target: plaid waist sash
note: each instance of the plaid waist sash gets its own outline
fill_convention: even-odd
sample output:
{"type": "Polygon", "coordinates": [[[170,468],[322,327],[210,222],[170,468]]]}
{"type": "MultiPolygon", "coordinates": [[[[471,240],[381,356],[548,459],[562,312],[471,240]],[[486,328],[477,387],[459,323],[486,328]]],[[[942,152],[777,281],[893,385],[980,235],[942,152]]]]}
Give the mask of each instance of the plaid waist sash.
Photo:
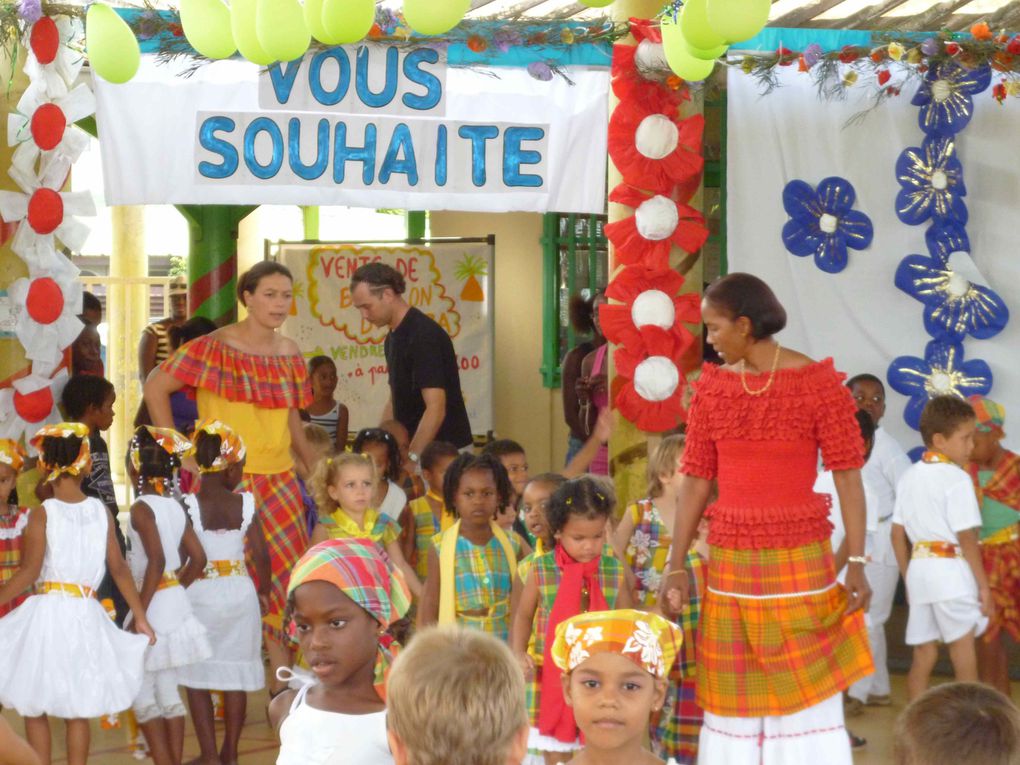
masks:
{"type": "Polygon", "coordinates": [[[1016,524],[1006,527],[995,532],[984,539],[980,540],[980,544],[984,546],[991,546],[1007,544],[1020,540],[1020,525],[1016,524]]]}
{"type": "Polygon", "coordinates": [[[206,566],[203,572],[203,577],[208,579],[235,576],[247,576],[247,570],[243,560],[213,560],[207,562],[206,566]]]}
{"type": "Polygon", "coordinates": [[[961,558],[962,553],[958,545],[951,543],[940,541],[922,541],[914,544],[911,557],[914,559],[927,558],[942,558],[946,559],[961,558]]]}
{"type": "Polygon", "coordinates": [[[65,594],[74,597],[83,599],[96,597],[96,592],[90,587],[78,584],[48,581],[38,583],[36,590],[38,594],[50,594],[54,593],[65,594]]]}

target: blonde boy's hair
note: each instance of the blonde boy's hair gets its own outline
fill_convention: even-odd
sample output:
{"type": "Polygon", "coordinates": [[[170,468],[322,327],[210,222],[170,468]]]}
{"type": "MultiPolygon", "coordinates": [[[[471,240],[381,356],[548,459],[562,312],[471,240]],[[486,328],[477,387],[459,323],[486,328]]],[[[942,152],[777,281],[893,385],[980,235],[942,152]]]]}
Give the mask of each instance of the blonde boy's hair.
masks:
{"type": "Polygon", "coordinates": [[[894,760],[897,765],[930,765],[934,763],[952,763],[956,765],[1020,765],[1020,711],[1009,698],[993,688],[976,683],[947,683],[932,688],[909,705],[899,717],[894,730],[894,760]]]}
{"type": "Polygon", "coordinates": [[[334,440],[326,429],[314,423],[305,423],[303,428],[306,439],[316,450],[327,453],[332,451],[335,445],[334,440]]]}
{"type": "Polygon", "coordinates": [[[395,661],[387,684],[387,725],[407,749],[409,765],[505,765],[515,736],[528,724],[522,674],[509,649],[503,642],[478,631],[449,626],[430,628],[419,632],[395,661]]]}
{"type": "Polygon", "coordinates": [[[672,435],[662,439],[649,459],[647,468],[648,484],[648,496],[654,498],[662,495],[664,488],[661,478],[662,474],[674,472],[678,469],[680,457],[683,451],[685,441],[683,435],[672,435]]]}
{"type": "Polygon", "coordinates": [[[320,459],[309,481],[309,486],[320,516],[333,514],[338,507],[338,503],[328,494],[328,487],[335,485],[341,471],[347,466],[355,466],[366,468],[370,471],[372,484],[376,485],[377,475],[374,462],[370,456],[359,453],[343,452],[335,456],[320,459]]]}

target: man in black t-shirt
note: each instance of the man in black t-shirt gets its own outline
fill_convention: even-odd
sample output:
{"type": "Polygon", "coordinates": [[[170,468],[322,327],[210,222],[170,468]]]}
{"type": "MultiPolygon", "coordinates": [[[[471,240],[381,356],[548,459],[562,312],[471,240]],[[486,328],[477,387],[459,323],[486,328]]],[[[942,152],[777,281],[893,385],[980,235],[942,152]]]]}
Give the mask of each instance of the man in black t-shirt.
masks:
{"type": "Polygon", "coordinates": [[[363,318],[376,326],[389,328],[384,347],[389,373],[390,397],[381,419],[395,419],[402,423],[412,435],[408,456],[414,463],[426,445],[435,440],[447,441],[462,449],[472,443],[472,436],[460,384],[458,365],[452,342],[446,331],[436,322],[404,300],[405,280],[397,270],[383,263],[376,262],[361,266],[354,273],[351,284],[353,302],[363,318]]]}

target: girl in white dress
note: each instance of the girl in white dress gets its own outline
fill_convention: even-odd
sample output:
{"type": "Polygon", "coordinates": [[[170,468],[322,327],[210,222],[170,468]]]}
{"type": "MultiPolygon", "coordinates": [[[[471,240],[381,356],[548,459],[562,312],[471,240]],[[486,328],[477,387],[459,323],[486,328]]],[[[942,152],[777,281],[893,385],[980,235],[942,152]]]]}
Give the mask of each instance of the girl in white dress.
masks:
{"type": "Polygon", "coordinates": [[[43,763],[50,763],[51,746],[48,715],[65,719],[67,757],[70,765],[84,765],[88,757],[90,736],[89,719],[117,713],[130,707],[141,686],[146,645],[155,643],[155,635],[147,620],[129,570],[117,544],[109,511],[100,501],[83,495],[80,484],[91,468],[87,427],[79,423],[63,423],[42,428],[30,442],[40,453],[39,463],[53,489],[53,497],[31,512],[25,534],[21,569],[0,589],[0,603],[5,603],[35,584],[36,594],[0,621],[0,703],[24,716],[27,739],[43,763]],[[134,635],[121,630],[113,623],[94,594],[107,569],[135,614],[134,635]]]}
{"type": "Polygon", "coordinates": [[[130,546],[128,561],[148,617],[157,637],[157,644],[147,649],[142,689],[132,705],[155,765],[180,765],[182,760],[185,720],[185,710],[178,688],[180,670],[187,665],[207,659],[212,652],[205,628],[195,617],[181,582],[204,570],[206,556],[181,504],[170,495],[182,457],[191,452],[191,443],[174,430],[144,426],[136,431],[129,447],[130,465],[138,496],[130,511],[131,521],[128,531],[130,546]]]}
{"type": "Polygon", "coordinates": [[[265,676],[261,656],[260,603],[264,611],[268,604],[271,579],[269,556],[252,493],[234,493],[243,476],[245,448],[239,436],[218,420],[200,421],[194,433],[195,458],[202,476],[198,494],[185,496],[184,503],[207,559],[204,570],[186,590],[195,614],[207,629],[214,653],[207,660],[186,666],[179,675],[186,692],[200,751],[198,762],[213,765],[235,763],[246,711],[247,693],[265,687],[265,676]],[[224,691],[225,733],[222,747],[218,751],[210,690],[224,691]],[[259,582],[258,593],[245,566],[246,540],[259,582]]]}

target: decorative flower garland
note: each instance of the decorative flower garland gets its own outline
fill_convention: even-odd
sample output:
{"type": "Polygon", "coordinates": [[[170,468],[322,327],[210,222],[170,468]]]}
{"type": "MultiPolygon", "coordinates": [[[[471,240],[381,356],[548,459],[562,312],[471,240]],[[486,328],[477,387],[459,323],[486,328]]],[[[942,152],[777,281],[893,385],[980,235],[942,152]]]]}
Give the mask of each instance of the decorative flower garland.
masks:
{"type": "MultiPolygon", "coordinates": [[[[74,216],[96,214],[89,193],[62,192],[72,165],[88,144],[87,135],[72,123],[95,112],[95,99],[88,85],[72,86],[82,66],[83,33],[79,8],[55,18],[45,14],[39,3],[26,0],[20,5],[16,39],[22,40],[27,50],[24,70],[30,82],[9,121],[10,141],[17,146],[8,173],[22,191],[0,191],[0,213],[5,223],[17,225],[10,247],[27,265],[30,276],[16,280],[7,288],[14,306],[16,334],[32,366],[28,374],[14,381],[12,387],[0,390],[0,437],[18,439],[32,435],[42,424],[59,419],[55,404],[68,375],[62,367],[65,352],[81,331],[82,290],[78,270],[57,248],[59,244],[74,251],[81,248],[89,229],[74,216]]],[[[9,7],[4,9],[0,29],[13,30],[9,7]]]]}
{"type": "Polygon", "coordinates": [[[701,150],[704,121],[701,115],[679,119],[680,103],[690,97],[683,83],[663,72],[663,53],[658,29],[648,22],[634,22],[631,29],[639,44],[614,46],[613,89],[620,101],[609,122],[609,154],[624,181],[611,191],[609,200],[633,208],[633,215],[607,225],[604,232],[613,245],[617,262],[624,265],[607,286],[607,297],[618,302],[600,307],[600,320],[606,338],[615,345],[614,360],[619,385],[615,387],[614,403],[623,416],[645,431],[660,432],[677,427],[684,419],[683,394],[686,383],[681,367],[681,358],[695,343],[695,335],[684,325],[701,322],[697,294],[679,295],[685,279],[669,265],[669,251],[674,244],[690,254],[699,251],[709,235],[702,214],[687,204],[699,184],[704,162],[701,150]]]}

